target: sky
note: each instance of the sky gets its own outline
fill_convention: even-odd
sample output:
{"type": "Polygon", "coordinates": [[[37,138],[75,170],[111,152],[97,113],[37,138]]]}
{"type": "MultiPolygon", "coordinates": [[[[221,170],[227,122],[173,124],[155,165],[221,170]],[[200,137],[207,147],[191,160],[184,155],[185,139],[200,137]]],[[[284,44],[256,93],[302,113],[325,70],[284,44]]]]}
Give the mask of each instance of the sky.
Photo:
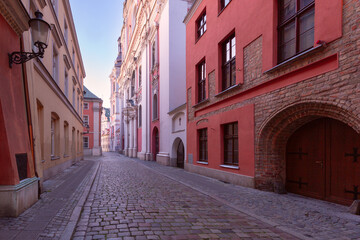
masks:
{"type": "Polygon", "coordinates": [[[103,100],[103,107],[110,107],[110,83],[109,76],[111,73],[118,51],[117,40],[120,36],[123,20],[123,0],[107,0],[103,1],[97,0],[70,0],[71,7],[81,52],[86,74],[86,78],[84,80],[84,85],[92,92],[103,100]]]}

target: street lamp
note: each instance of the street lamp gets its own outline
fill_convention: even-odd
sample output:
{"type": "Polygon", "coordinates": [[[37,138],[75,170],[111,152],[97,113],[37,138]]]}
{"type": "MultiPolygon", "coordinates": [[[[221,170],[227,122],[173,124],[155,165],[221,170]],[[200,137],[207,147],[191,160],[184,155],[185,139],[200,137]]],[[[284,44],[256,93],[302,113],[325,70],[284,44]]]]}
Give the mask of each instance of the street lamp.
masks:
{"type": "Polygon", "coordinates": [[[34,50],[31,52],[14,52],[10,54],[8,54],[9,56],[9,66],[11,69],[13,63],[17,64],[21,64],[26,62],[36,57],[38,57],[43,58],[45,49],[47,48],[47,43],[49,34],[50,26],[47,22],[42,19],[43,15],[40,11],[36,11],[35,14],[36,18],[30,19],[29,21],[29,25],[31,29],[31,34],[34,45],[38,50],[38,52],[34,52],[34,50]]]}

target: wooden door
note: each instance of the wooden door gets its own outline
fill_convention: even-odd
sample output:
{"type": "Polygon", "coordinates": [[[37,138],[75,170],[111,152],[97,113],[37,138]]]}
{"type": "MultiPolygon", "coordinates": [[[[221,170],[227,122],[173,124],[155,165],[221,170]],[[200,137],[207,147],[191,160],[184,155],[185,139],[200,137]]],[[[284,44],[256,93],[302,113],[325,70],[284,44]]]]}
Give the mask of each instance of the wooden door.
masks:
{"type": "Polygon", "coordinates": [[[326,118],[322,118],[311,122],[303,126],[299,129],[289,138],[286,153],[286,171],[287,177],[286,186],[288,191],[306,196],[322,199],[342,204],[349,205],[354,199],[360,199],[360,135],[355,132],[352,128],[343,123],[336,120],[326,118]]]}
{"type": "Polygon", "coordinates": [[[299,129],[292,135],[288,141],[286,156],[287,154],[286,173],[287,176],[286,187],[288,191],[307,196],[315,198],[323,198],[325,191],[325,169],[324,165],[325,157],[325,144],[324,140],[325,130],[324,119],[319,119],[305,125],[299,129]]]}
{"type": "Polygon", "coordinates": [[[332,120],[328,130],[331,134],[329,154],[330,156],[328,170],[330,176],[329,183],[327,187],[327,196],[328,200],[342,204],[349,205],[351,204],[353,200],[360,199],[360,188],[359,190],[360,182],[360,135],[355,132],[352,128],[341,122],[332,120]]]}
{"type": "Polygon", "coordinates": [[[182,141],[180,141],[180,142],[177,149],[177,167],[182,168],[184,168],[184,146],[182,141]]]}

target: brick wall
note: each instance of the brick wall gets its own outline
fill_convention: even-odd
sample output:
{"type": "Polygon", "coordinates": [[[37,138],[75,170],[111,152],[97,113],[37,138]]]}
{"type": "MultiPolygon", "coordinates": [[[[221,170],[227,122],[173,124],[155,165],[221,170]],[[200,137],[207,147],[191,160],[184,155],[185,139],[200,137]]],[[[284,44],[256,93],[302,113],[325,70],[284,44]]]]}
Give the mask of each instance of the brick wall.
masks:
{"type": "Polygon", "coordinates": [[[188,90],[188,115],[189,121],[198,121],[202,119],[250,104],[255,104],[255,183],[257,188],[268,190],[273,190],[273,182],[275,178],[285,179],[285,149],[287,140],[295,130],[304,124],[320,117],[330,117],[346,123],[360,133],[360,17],[360,2],[356,0],[343,0],[343,36],[306,56],[297,59],[293,62],[268,73],[261,73],[262,49],[262,36],[258,37],[244,48],[244,64],[243,68],[244,82],[231,90],[216,95],[215,86],[217,80],[215,72],[211,72],[208,76],[209,88],[209,100],[201,104],[191,107],[191,89],[188,90]],[[225,104],[232,101],[232,104],[225,104]]]}

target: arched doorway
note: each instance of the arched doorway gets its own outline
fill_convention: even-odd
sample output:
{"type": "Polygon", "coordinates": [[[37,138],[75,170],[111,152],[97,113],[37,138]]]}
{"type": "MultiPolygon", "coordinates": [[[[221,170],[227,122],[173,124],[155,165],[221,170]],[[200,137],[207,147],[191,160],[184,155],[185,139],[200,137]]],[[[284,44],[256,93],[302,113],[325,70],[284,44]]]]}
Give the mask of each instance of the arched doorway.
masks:
{"type": "Polygon", "coordinates": [[[156,161],[156,156],[159,152],[159,132],[157,127],[155,127],[153,131],[152,143],[153,141],[152,147],[153,161],[156,161]]]}
{"type": "Polygon", "coordinates": [[[286,151],[286,187],[288,191],[307,196],[348,205],[354,200],[360,199],[360,135],[355,132],[351,127],[339,121],[328,118],[322,118],[312,121],[302,126],[292,134],[288,141],[286,151]]]}
{"type": "Polygon", "coordinates": [[[180,140],[178,144],[177,151],[177,167],[180,168],[184,168],[184,145],[182,141],[180,140]]]}

